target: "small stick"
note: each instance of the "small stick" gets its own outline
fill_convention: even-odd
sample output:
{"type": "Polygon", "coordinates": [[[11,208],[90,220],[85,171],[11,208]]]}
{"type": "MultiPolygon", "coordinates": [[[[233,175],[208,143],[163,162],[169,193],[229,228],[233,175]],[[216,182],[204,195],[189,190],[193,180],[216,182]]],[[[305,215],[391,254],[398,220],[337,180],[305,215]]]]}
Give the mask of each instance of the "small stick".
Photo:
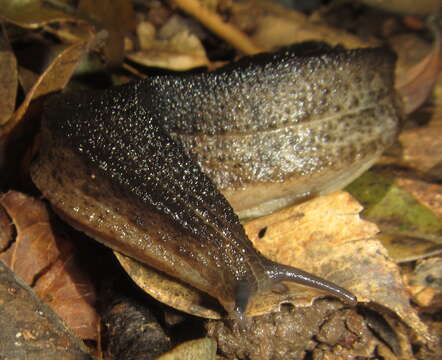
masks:
{"type": "Polygon", "coordinates": [[[247,55],[251,55],[265,51],[258,47],[251,41],[249,37],[235,27],[223,21],[221,17],[216,13],[200,5],[199,0],[172,0],[182,10],[196,18],[200,22],[207,27],[207,28],[242,52],[247,55]]]}

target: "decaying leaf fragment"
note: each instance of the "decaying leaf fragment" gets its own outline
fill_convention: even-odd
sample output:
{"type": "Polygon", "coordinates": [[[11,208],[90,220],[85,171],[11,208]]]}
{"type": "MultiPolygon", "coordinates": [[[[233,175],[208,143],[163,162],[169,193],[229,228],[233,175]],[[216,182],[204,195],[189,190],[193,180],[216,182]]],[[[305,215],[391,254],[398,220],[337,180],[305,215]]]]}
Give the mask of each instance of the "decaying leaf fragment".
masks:
{"type": "Polygon", "coordinates": [[[194,340],[183,343],[167,353],[156,359],[159,360],[192,360],[196,359],[203,360],[216,360],[216,342],[209,338],[204,338],[202,339],[194,340]]]}
{"type": "Polygon", "coordinates": [[[400,134],[399,139],[403,148],[402,160],[409,166],[419,171],[427,174],[437,179],[442,179],[442,95],[442,75],[438,75],[434,93],[436,94],[434,107],[431,114],[431,119],[426,125],[417,127],[410,129],[406,129],[400,134]]]}
{"type": "Polygon", "coordinates": [[[417,265],[412,274],[408,276],[409,287],[413,297],[413,300],[422,307],[431,307],[436,310],[442,305],[442,258],[438,257],[421,260],[417,265]]]}
{"type": "Polygon", "coordinates": [[[45,206],[42,202],[20,193],[12,191],[0,196],[0,205],[8,215],[15,227],[16,239],[6,250],[0,253],[0,259],[12,270],[27,283],[32,286],[34,290],[66,323],[78,336],[88,339],[97,339],[98,315],[93,307],[95,300],[95,292],[90,279],[78,265],[74,248],[68,239],[54,233],[49,215],[45,206]]]}
{"type": "Polygon", "coordinates": [[[70,79],[79,61],[86,51],[86,44],[82,42],[79,42],[72,45],[69,45],[65,47],[56,55],[51,63],[40,76],[35,84],[27,94],[24,100],[15,113],[12,119],[4,130],[5,133],[12,130],[22,119],[26,113],[31,102],[45,95],[62,90],[70,79]]]}
{"type": "Polygon", "coordinates": [[[393,311],[418,334],[424,337],[428,336],[427,330],[409,303],[409,298],[396,265],[388,256],[386,251],[375,236],[378,231],[376,225],[363,220],[358,216],[363,207],[344,191],[326,195],[307,202],[246,224],[246,231],[258,249],[274,260],[306,270],[335,282],[353,292],[358,298],[358,302],[371,302],[379,304],[393,311]]]}
{"type": "Polygon", "coordinates": [[[0,130],[0,171],[2,175],[0,178],[0,182],[6,182],[8,178],[18,174],[22,164],[21,160],[26,150],[24,146],[30,144],[22,140],[30,135],[29,129],[33,127],[31,119],[41,110],[44,97],[53,92],[59,91],[65,87],[86,49],[86,43],[80,42],[74,44],[64,47],[55,57],[28,92],[22,102],[5,124],[0,130]]]}
{"type": "Polygon", "coordinates": [[[364,205],[363,217],[378,224],[382,232],[379,238],[387,249],[390,256],[397,262],[403,262],[412,261],[427,256],[442,253],[442,220],[435,212],[417,199],[402,185],[398,178],[391,174],[374,169],[367,172],[356,180],[347,188],[350,193],[364,205]]]}
{"type": "Polygon", "coordinates": [[[58,22],[75,21],[75,18],[60,8],[57,9],[46,1],[38,0],[18,1],[4,0],[0,0],[0,18],[25,28],[33,29],[41,27],[49,23],[58,22]]]}
{"type": "Polygon", "coordinates": [[[56,359],[69,360],[88,360],[92,359],[83,343],[71,333],[53,311],[39,299],[31,289],[0,261],[0,327],[1,331],[0,342],[0,358],[7,359],[50,360],[56,359]]]}
{"type": "Polygon", "coordinates": [[[282,5],[278,2],[263,0],[251,0],[239,2],[229,2],[227,6],[232,14],[232,22],[241,29],[247,27],[252,40],[259,46],[266,49],[273,49],[278,47],[306,41],[322,41],[332,45],[342,45],[348,48],[358,48],[370,46],[376,46],[375,41],[366,41],[350,33],[338,28],[329,26],[316,19],[309,17],[303,13],[288,8],[282,5]]]}
{"type": "Polygon", "coordinates": [[[209,61],[204,48],[196,35],[190,32],[186,23],[182,17],[176,15],[171,17],[158,31],[150,22],[140,22],[137,27],[137,34],[141,48],[134,51],[130,51],[126,55],[128,59],[136,63],[146,66],[165,68],[171,70],[182,71],[209,65],[209,61]]]}
{"type": "MultiPolygon", "coordinates": [[[[404,112],[408,114],[414,111],[425,102],[431,93],[439,72],[442,67],[442,43],[441,30],[434,24],[429,24],[433,31],[434,37],[432,48],[422,60],[410,68],[405,69],[399,65],[397,69],[396,80],[396,89],[401,96],[404,106],[404,112]]],[[[403,45],[396,44],[396,51],[402,52],[405,58],[405,48],[403,45]]]]}

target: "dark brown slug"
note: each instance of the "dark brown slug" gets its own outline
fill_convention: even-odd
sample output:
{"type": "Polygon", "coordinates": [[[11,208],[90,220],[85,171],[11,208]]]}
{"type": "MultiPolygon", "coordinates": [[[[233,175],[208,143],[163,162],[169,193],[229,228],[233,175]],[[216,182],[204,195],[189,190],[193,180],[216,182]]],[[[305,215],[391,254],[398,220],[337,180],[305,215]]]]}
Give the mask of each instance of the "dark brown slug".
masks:
{"type": "MultiPolygon", "coordinates": [[[[384,132],[391,132],[397,117],[389,87],[382,89],[366,89],[368,95],[379,99],[381,109],[362,106],[363,117],[350,116],[344,121],[333,116],[334,105],[317,110],[319,114],[335,119],[335,123],[325,126],[318,132],[316,122],[302,123],[306,113],[317,112],[311,107],[320,103],[328,104],[327,96],[334,96],[334,87],[323,83],[334,80],[336,89],[342,90],[342,85],[332,74],[326,79],[317,79],[310,85],[299,79],[299,74],[309,77],[320,66],[321,75],[339,73],[348,67],[348,62],[369,61],[374,62],[370,75],[360,74],[361,80],[366,76],[392,76],[384,69],[391,68],[392,58],[375,49],[347,51],[328,50],[322,55],[315,54],[298,57],[290,49],[273,55],[256,56],[212,73],[176,77],[164,76],[113,88],[103,92],[54,96],[46,107],[41,130],[42,145],[39,156],[31,168],[32,179],[56,210],[71,224],[106,245],[209,294],[217,299],[230,315],[243,316],[251,298],[283,281],[291,281],[324,290],[351,304],[357,302],[353,295],[339,286],[295,268],[276,263],[262,256],[252,245],[232,208],[201,168],[169,134],[179,132],[186,134],[196,131],[209,135],[219,133],[246,133],[259,138],[260,129],[281,130],[280,125],[288,123],[301,124],[298,134],[286,130],[264,150],[273,149],[276,154],[259,154],[262,164],[241,164],[265,173],[275,157],[295,157],[297,153],[317,152],[321,142],[331,138],[353,148],[349,153],[357,152],[360,135],[353,136],[346,128],[354,129],[353,120],[370,136],[379,135],[381,140],[372,140],[372,148],[362,153],[377,152],[389,135],[370,128],[373,123],[364,112],[385,117],[384,132]],[[301,99],[296,97],[297,88],[305,96],[301,99]]],[[[341,109],[348,102],[354,101],[350,84],[347,92],[341,93],[341,109]]],[[[240,151],[239,161],[249,162],[243,142],[229,152],[240,151]]],[[[301,160],[307,175],[316,165],[301,160]]],[[[321,159],[321,168],[335,164],[331,159],[321,159]]],[[[206,143],[203,148],[218,155],[219,149],[210,150],[206,143]]],[[[351,156],[344,152],[344,163],[351,156]]]]}

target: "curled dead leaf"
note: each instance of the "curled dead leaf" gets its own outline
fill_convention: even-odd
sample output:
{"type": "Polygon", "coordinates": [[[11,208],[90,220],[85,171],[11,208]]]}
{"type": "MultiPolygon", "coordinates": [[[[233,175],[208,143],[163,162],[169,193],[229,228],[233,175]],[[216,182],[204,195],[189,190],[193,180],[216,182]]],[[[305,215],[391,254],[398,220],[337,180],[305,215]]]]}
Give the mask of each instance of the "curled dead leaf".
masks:
{"type": "Polygon", "coordinates": [[[118,252],[113,251],[122,266],[136,284],[144,291],[159,301],[177,309],[196,316],[213,319],[219,319],[223,311],[220,305],[214,300],[205,294],[180,282],[175,279],[156,271],[152,268],[118,252]]]}
{"type": "Polygon", "coordinates": [[[51,63],[40,76],[37,81],[27,94],[24,100],[14,115],[14,116],[4,129],[4,133],[8,134],[8,131],[12,131],[23,118],[26,113],[31,102],[45,95],[62,90],[70,79],[81,58],[85,53],[86,49],[86,43],[82,42],[79,42],[65,47],[56,55],[51,63]]]}
{"type": "Polygon", "coordinates": [[[41,100],[47,95],[54,92],[59,91],[65,87],[81,58],[86,50],[86,43],[82,42],[79,42],[65,47],[57,54],[53,60],[27,93],[23,101],[9,120],[0,130],[0,170],[4,176],[0,180],[6,182],[8,177],[19,174],[20,166],[24,165],[21,161],[27,149],[25,147],[30,144],[22,139],[30,136],[32,125],[31,121],[25,120],[32,117],[41,110],[43,103],[41,100]]]}
{"type": "Polygon", "coordinates": [[[45,205],[40,201],[18,192],[11,191],[0,196],[0,209],[4,209],[15,226],[16,237],[14,242],[7,249],[0,253],[0,259],[12,270],[27,283],[32,286],[34,290],[66,323],[79,337],[90,339],[96,339],[99,319],[94,305],[96,297],[94,288],[90,279],[78,265],[74,245],[67,239],[54,232],[53,225],[45,205]]]}
{"type": "Polygon", "coordinates": [[[245,3],[239,3],[232,2],[232,7],[231,11],[238,14],[238,21],[254,24],[253,34],[251,37],[256,44],[267,49],[308,41],[322,41],[332,45],[343,45],[348,48],[358,48],[372,46],[376,45],[374,41],[369,42],[362,39],[341,29],[329,26],[313,19],[300,12],[294,11],[278,4],[277,2],[271,2],[263,0],[256,0],[245,3]],[[244,15],[249,18],[248,22],[243,20],[244,15]],[[240,12],[234,10],[239,7],[240,12]],[[249,8],[243,9],[248,5],[249,8]]]}
{"type": "Polygon", "coordinates": [[[57,22],[76,21],[76,19],[67,12],[63,11],[62,7],[58,8],[58,9],[52,6],[48,2],[40,0],[20,1],[0,0],[0,18],[3,18],[4,20],[25,28],[34,29],[38,28],[50,23],[57,22]]]}
{"type": "Polygon", "coordinates": [[[0,196],[0,206],[7,212],[13,223],[17,234],[14,245],[9,247],[6,251],[0,253],[0,259],[4,262],[21,278],[28,284],[33,284],[38,276],[60,256],[60,251],[56,243],[54,235],[51,230],[49,220],[49,216],[43,203],[18,192],[10,192],[0,196]]]}
{"type": "Polygon", "coordinates": [[[126,54],[127,58],[134,62],[145,66],[156,67],[179,71],[187,70],[198,67],[208,66],[209,62],[205,50],[198,37],[189,30],[187,23],[177,16],[173,16],[168,21],[161,29],[157,32],[151,23],[145,22],[141,22],[138,26],[137,32],[141,49],[126,54]]]}
{"type": "MultiPolygon", "coordinates": [[[[442,43],[441,30],[434,24],[430,25],[433,31],[434,39],[432,49],[420,62],[409,68],[405,69],[399,66],[396,77],[396,89],[402,98],[404,106],[404,112],[408,114],[414,111],[425,102],[431,93],[437,78],[437,75],[442,67],[442,43]]],[[[404,47],[398,44],[397,48],[404,47]]]]}
{"type": "Polygon", "coordinates": [[[425,126],[421,126],[411,129],[406,129],[399,135],[399,140],[403,148],[402,160],[409,166],[429,175],[437,179],[442,179],[442,136],[439,136],[442,132],[442,76],[440,73],[436,80],[435,93],[435,102],[430,121],[425,126]]]}

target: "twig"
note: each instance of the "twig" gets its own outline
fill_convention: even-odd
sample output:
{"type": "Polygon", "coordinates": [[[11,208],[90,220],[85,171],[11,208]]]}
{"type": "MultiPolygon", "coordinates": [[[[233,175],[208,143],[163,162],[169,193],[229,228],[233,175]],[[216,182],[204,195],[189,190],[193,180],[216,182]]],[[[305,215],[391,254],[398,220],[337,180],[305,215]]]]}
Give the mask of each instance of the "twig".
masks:
{"type": "Polygon", "coordinates": [[[265,51],[255,45],[248,36],[233,26],[224,22],[218,14],[200,5],[199,0],[173,0],[174,3],[181,9],[196,18],[200,22],[207,27],[207,28],[245,54],[251,55],[265,51]]]}

